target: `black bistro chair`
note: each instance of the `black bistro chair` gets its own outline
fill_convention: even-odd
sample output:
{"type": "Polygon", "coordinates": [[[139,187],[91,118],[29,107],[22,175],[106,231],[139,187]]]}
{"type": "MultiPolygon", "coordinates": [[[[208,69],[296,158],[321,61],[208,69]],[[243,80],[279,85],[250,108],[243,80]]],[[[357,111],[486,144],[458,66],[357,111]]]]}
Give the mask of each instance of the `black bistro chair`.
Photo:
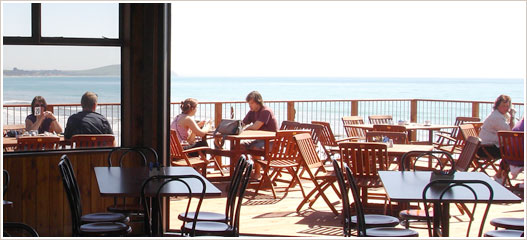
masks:
{"type": "MultiPolygon", "coordinates": [[[[230,204],[232,205],[226,213],[226,222],[208,221],[196,221],[188,222],[182,227],[182,232],[190,232],[198,236],[214,236],[235,237],[239,237],[240,213],[243,199],[253,166],[253,162],[246,161],[245,167],[241,167],[238,173],[239,180],[237,178],[238,183],[234,184],[235,189],[228,191],[233,195],[230,204]]],[[[195,219],[200,218],[195,215],[195,219]]]]}
{"type": "MultiPolygon", "coordinates": [[[[206,185],[204,181],[201,177],[194,175],[155,175],[144,181],[141,188],[141,201],[143,206],[144,216],[144,221],[145,233],[149,236],[163,236],[162,221],[163,217],[161,209],[162,203],[162,198],[165,197],[170,196],[170,194],[163,194],[163,188],[170,183],[177,183],[181,184],[181,187],[186,187],[187,191],[188,204],[186,210],[187,213],[192,204],[192,197],[198,195],[198,200],[195,211],[195,219],[199,216],[199,212],[206,190],[206,185]],[[193,192],[191,187],[187,181],[194,181],[197,180],[201,185],[201,190],[193,192]],[[151,199],[147,199],[147,195],[150,195],[151,199]],[[147,192],[154,193],[153,194],[147,194],[147,192]]],[[[190,236],[195,236],[194,225],[189,232],[185,232],[190,236]]]]}
{"type": "Polygon", "coordinates": [[[34,228],[26,224],[17,222],[4,222],[3,225],[3,237],[39,237],[39,235],[34,228]]]}
{"type": "Polygon", "coordinates": [[[495,230],[489,231],[484,234],[484,237],[498,237],[505,238],[520,237],[524,237],[524,218],[508,218],[502,217],[504,218],[495,218],[490,221],[490,225],[495,226],[495,230]],[[505,228],[503,229],[498,229],[499,228],[505,228]]]}
{"type": "Polygon", "coordinates": [[[58,165],[62,178],[65,191],[69,202],[72,220],[72,232],[73,236],[124,236],[131,232],[131,227],[126,224],[130,219],[121,213],[95,213],[82,215],[82,210],[80,193],[71,163],[67,155],[63,155],[58,165]]]}
{"type": "Polygon", "coordinates": [[[339,187],[341,192],[343,209],[343,229],[345,237],[350,237],[352,228],[355,226],[357,230],[357,235],[360,237],[418,237],[418,234],[415,230],[391,227],[388,226],[396,226],[399,222],[392,222],[392,224],[376,224],[378,220],[387,218],[390,216],[383,217],[383,215],[365,215],[363,209],[359,193],[359,191],[352,173],[348,166],[344,162],[344,167],[348,181],[349,186],[345,184],[344,176],[337,160],[333,160],[333,165],[339,187]],[[351,215],[351,209],[348,194],[348,188],[350,188],[353,195],[355,208],[357,215],[353,217],[351,215]]]}
{"type": "MultiPolygon", "coordinates": [[[[443,208],[449,207],[449,199],[444,199],[445,195],[449,195],[453,190],[455,188],[464,188],[474,199],[473,207],[471,212],[474,213],[478,204],[474,201],[481,199],[474,190],[474,186],[479,185],[488,189],[488,198],[484,198],[486,205],[481,221],[479,230],[478,237],[482,236],[484,224],[488,214],[494,195],[492,187],[486,182],[481,180],[463,180],[439,179],[431,182],[426,185],[423,191],[422,198],[424,202],[425,212],[427,215],[427,223],[429,235],[430,237],[435,236],[443,236],[443,229],[450,223],[442,221],[443,208]],[[429,203],[434,203],[434,218],[439,218],[439,224],[436,226],[432,226],[432,218],[428,215],[429,211],[429,203]],[[439,196],[437,200],[431,200],[428,198],[429,192],[435,192],[439,196]]],[[[469,237],[472,223],[474,218],[470,218],[467,230],[466,237],[469,237]]]]}

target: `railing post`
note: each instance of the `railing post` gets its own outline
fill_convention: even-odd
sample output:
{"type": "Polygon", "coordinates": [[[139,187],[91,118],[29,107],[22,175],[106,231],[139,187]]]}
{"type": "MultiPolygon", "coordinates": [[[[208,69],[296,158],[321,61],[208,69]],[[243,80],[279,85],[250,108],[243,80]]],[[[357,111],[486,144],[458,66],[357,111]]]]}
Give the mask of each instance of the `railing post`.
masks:
{"type": "Polygon", "coordinates": [[[418,101],[414,99],[415,100],[411,100],[411,104],[410,108],[411,106],[410,113],[410,122],[415,122],[413,123],[417,122],[417,106],[418,101]]]}
{"type": "Polygon", "coordinates": [[[479,117],[479,103],[477,102],[473,102],[472,105],[472,117],[479,117]]]}
{"type": "Polygon", "coordinates": [[[287,104],[287,120],[290,121],[294,121],[295,119],[296,111],[294,107],[294,103],[296,103],[293,101],[288,101],[287,104]]]}
{"type": "Polygon", "coordinates": [[[352,100],[351,103],[351,116],[358,116],[358,101],[356,100],[352,100]]]}
{"type": "Polygon", "coordinates": [[[218,102],[214,104],[215,108],[214,121],[214,126],[219,126],[220,123],[222,118],[222,103],[220,102],[218,102]]]}

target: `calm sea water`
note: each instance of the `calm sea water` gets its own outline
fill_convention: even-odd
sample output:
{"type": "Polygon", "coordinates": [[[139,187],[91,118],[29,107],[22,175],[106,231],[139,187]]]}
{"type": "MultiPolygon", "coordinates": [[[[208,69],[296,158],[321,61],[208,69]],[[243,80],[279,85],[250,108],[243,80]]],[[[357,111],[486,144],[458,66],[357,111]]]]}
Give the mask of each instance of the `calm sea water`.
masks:
{"type": "MultiPolygon", "coordinates": [[[[382,99],[405,98],[467,100],[492,101],[500,94],[506,94],[512,97],[513,102],[524,102],[525,83],[523,79],[471,79],[409,78],[265,78],[261,77],[233,78],[173,77],[171,84],[171,101],[175,102],[190,97],[203,101],[244,101],[246,95],[251,91],[256,90],[262,93],[264,100],[308,100],[343,99],[382,99]]],[[[109,103],[120,102],[120,82],[119,77],[3,77],[3,96],[4,104],[29,103],[35,95],[42,95],[50,104],[67,103],[79,103],[81,95],[88,90],[98,93],[100,102],[109,103]]]]}

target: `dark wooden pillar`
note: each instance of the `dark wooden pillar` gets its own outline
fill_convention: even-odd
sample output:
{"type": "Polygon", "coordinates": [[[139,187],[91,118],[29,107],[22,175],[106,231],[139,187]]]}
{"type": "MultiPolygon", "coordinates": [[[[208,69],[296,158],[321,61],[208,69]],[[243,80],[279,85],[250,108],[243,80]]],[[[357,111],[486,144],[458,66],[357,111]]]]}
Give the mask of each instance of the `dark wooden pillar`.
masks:
{"type": "Polygon", "coordinates": [[[157,150],[162,161],[166,161],[169,155],[170,79],[170,4],[120,4],[121,17],[120,21],[121,27],[120,35],[123,42],[121,53],[121,72],[122,82],[121,86],[122,146],[149,146],[157,150]]]}

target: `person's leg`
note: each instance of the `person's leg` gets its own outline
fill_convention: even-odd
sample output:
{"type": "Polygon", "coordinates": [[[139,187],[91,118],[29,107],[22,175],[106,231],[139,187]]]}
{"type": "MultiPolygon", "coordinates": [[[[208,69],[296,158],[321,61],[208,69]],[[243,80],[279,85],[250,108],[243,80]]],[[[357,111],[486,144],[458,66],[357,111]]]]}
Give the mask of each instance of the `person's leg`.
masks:
{"type": "MultiPolygon", "coordinates": [[[[254,140],[256,141],[252,141],[247,147],[247,149],[252,150],[263,150],[265,146],[265,141],[263,140],[254,140]]],[[[256,179],[261,179],[262,176],[261,172],[262,168],[260,164],[254,164],[254,173],[252,177],[256,179]]],[[[251,157],[253,160],[253,161],[262,159],[261,158],[261,156],[255,156],[251,155],[251,157]]]]}

